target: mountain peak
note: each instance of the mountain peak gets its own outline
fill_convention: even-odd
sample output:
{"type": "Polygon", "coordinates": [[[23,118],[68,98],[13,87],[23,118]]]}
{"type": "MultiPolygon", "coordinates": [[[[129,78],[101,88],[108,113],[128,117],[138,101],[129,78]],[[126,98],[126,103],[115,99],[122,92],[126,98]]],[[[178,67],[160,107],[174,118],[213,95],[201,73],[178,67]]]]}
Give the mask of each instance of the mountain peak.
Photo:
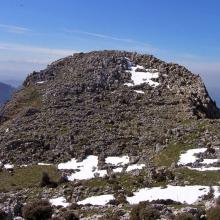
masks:
{"type": "Polygon", "coordinates": [[[219,110],[209,96],[200,77],[193,74],[182,66],[175,64],[168,64],[150,55],[121,51],[97,51],[87,53],[78,53],[54,62],[44,70],[30,74],[24,82],[24,87],[16,93],[12,100],[1,109],[0,126],[0,149],[2,157],[17,163],[43,160],[48,162],[55,161],[62,161],[73,156],[82,158],[89,154],[99,155],[104,152],[108,155],[120,155],[124,153],[131,155],[139,155],[144,146],[154,146],[159,139],[161,143],[165,142],[167,129],[174,127],[181,121],[193,118],[219,118],[219,110]],[[19,152],[23,152],[21,158],[19,152]]]}
{"type": "Polygon", "coordinates": [[[156,89],[162,92],[162,90],[167,89],[180,96],[180,99],[189,99],[190,105],[194,106],[194,110],[198,116],[212,118],[219,117],[219,111],[209,96],[202,79],[197,75],[192,74],[191,72],[181,65],[170,63],[166,63],[158,59],[151,55],[138,54],[138,53],[122,51],[93,51],[95,52],[83,53],[78,53],[60,60],[54,62],[45,69],[39,72],[34,72],[25,80],[24,85],[25,86],[32,84],[40,84],[47,83],[66,87],[71,87],[71,90],[76,90],[77,92],[90,91],[90,92],[104,90],[106,89],[111,90],[117,89],[125,85],[133,84],[132,88],[134,89],[139,86],[144,87],[155,85],[161,85],[156,89]],[[140,84],[135,84],[134,79],[138,80],[140,84]],[[132,77],[131,64],[133,69],[133,79],[132,77]],[[146,77],[150,79],[147,81],[143,81],[146,77]],[[140,78],[142,75],[142,81],[140,78]],[[154,76],[152,75],[154,71],[154,76]],[[146,85],[141,85],[142,83],[146,85]]]}

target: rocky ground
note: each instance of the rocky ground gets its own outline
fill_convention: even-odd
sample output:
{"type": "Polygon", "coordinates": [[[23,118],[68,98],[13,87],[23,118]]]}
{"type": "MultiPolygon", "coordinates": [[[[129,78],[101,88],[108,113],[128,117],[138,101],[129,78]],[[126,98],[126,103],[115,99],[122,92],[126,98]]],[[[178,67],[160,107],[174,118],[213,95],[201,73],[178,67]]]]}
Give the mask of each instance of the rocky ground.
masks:
{"type": "Polygon", "coordinates": [[[43,205],[53,207],[52,213],[54,219],[73,219],[77,216],[81,219],[173,219],[178,218],[179,213],[191,213],[195,219],[205,219],[209,208],[218,205],[219,166],[218,161],[220,144],[219,123],[219,110],[209,96],[200,77],[193,74],[185,68],[176,64],[168,64],[152,56],[120,51],[100,51],[102,52],[79,53],[55,62],[50,65],[44,70],[30,74],[24,82],[24,87],[14,95],[13,99],[0,109],[0,164],[1,168],[0,177],[0,208],[6,213],[13,215],[15,207],[28,205],[35,200],[49,200],[49,205],[43,205]],[[133,197],[142,189],[149,189],[150,194],[155,187],[163,187],[168,196],[157,196],[153,194],[151,199],[144,195],[146,202],[136,206],[140,201],[140,197],[133,197]],[[194,187],[192,202],[187,200],[191,196],[181,199],[171,195],[170,187],[194,187]],[[195,159],[188,162],[181,161],[185,155],[195,159]],[[130,158],[126,162],[116,163],[122,157],[130,158]],[[197,148],[198,152],[192,154],[190,150],[197,148]],[[88,160],[92,155],[94,159],[89,165],[88,160]],[[114,157],[114,161],[107,162],[109,157],[114,157]],[[70,218],[69,212],[74,213],[74,217],[70,218]],[[153,218],[142,217],[152,214],[153,218]],[[134,199],[139,201],[133,204],[134,199]]]}

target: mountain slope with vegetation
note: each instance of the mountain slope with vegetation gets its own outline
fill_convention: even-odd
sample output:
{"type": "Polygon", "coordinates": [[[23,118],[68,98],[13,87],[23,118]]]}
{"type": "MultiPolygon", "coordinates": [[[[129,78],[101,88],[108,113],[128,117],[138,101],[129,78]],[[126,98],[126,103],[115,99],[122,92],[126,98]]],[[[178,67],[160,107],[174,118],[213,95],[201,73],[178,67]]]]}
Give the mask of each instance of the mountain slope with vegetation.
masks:
{"type": "Polygon", "coordinates": [[[31,202],[36,199],[48,199],[55,209],[59,209],[58,215],[62,220],[63,210],[58,206],[65,206],[71,212],[85,219],[115,219],[144,219],[142,215],[150,214],[157,216],[162,216],[167,219],[186,211],[187,203],[195,210],[196,215],[202,215],[205,211],[207,204],[213,202],[218,195],[217,187],[220,179],[217,174],[219,166],[216,160],[220,144],[219,123],[220,111],[209,95],[200,77],[192,73],[184,67],[177,64],[163,62],[154,56],[122,51],[95,51],[88,53],[78,53],[52,63],[45,70],[31,73],[23,83],[23,88],[18,91],[9,102],[0,109],[0,158],[2,170],[0,174],[0,181],[4,184],[0,186],[1,195],[6,198],[1,204],[5,207],[13,207],[19,199],[20,203],[31,202]],[[181,198],[173,193],[179,190],[193,190],[194,196],[181,198]],[[198,148],[198,152],[195,156],[188,150],[198,148]],[[184,153],[190,156],[191,161],[186,162],[184,153]],[[146,191],[152,194],[152,200],[147,197],[146,191]],[[194,203],[199,197],[203,197],[199,203],[194,203]],[[149,201],[135,207],[140,201],[149,201]],[[162,193],[169,194],[174,196],[164,197],[162,193]],[[161,193],[154,194],[154,189],[161,193]],[[214,188],[209,190],[209,185],[214,188]],[[9,198],[13,201],[10,205],[9,198]],[[159,207],[159,212],[154,211],[159,207]]]}

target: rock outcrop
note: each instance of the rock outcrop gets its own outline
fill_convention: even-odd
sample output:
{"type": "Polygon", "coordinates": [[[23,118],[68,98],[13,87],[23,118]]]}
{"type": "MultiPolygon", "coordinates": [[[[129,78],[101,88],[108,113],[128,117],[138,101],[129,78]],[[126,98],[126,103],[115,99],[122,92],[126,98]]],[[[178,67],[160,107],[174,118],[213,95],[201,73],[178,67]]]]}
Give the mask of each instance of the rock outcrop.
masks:
{"type": "Polygon", "coordinates": [[[155,146],[165,146],[169,140],[168,130],[177,127],[179,122],[192,118],[218,118],[220,113],[214,102],[209,96],[204,84],[199,76],[193,74],[184,67],[176,64],[166,63],[150,55],[143,55],[135,53],[119,51],[99,51],[87,53],[78,53],[52,63],[44,70],[30,74],[24,82],[23,88],[14,95],[13,99],[0,109],[0,161],[8,161],[19,164],[33,163],[41,161],[50,162],[64,161],[73,157],[82,158],[89,154],[102,155],[117,155],[128,154],[133,156],[138,155],[146,156],[150,152],[154,151],[155,146]],[[131,66],[136,66],[136,72],[148,72],[152,75],[155,71],[158,76],[151,79],[157,86],[152,86],[143,78],[143,83],[135,84],[132,80],[131,66]]]}

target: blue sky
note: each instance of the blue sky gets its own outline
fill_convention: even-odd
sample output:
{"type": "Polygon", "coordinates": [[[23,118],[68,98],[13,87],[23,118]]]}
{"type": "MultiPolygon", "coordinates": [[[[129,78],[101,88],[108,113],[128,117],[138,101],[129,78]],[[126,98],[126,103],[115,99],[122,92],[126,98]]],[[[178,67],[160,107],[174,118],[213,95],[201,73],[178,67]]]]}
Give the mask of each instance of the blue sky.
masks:
{"type": "Polygon", "coordinates": [[[211,91],[220,87],[218,82],[220,71],[220,31],[219,27],[220,21],[220,1],[216,0],[119,0],[21,0],[1,0],[0,15],[0,81],[21,81],[29,73],[34,70],[38,70],[45,67],[49,62],[77,51],[85,51],[105,49],[114,49],[134,51],[145,53],[152,54],[166,61],[175,62],[186,65],[190,70],[201,75],[204,79],[206,84],[211,91]]]}

